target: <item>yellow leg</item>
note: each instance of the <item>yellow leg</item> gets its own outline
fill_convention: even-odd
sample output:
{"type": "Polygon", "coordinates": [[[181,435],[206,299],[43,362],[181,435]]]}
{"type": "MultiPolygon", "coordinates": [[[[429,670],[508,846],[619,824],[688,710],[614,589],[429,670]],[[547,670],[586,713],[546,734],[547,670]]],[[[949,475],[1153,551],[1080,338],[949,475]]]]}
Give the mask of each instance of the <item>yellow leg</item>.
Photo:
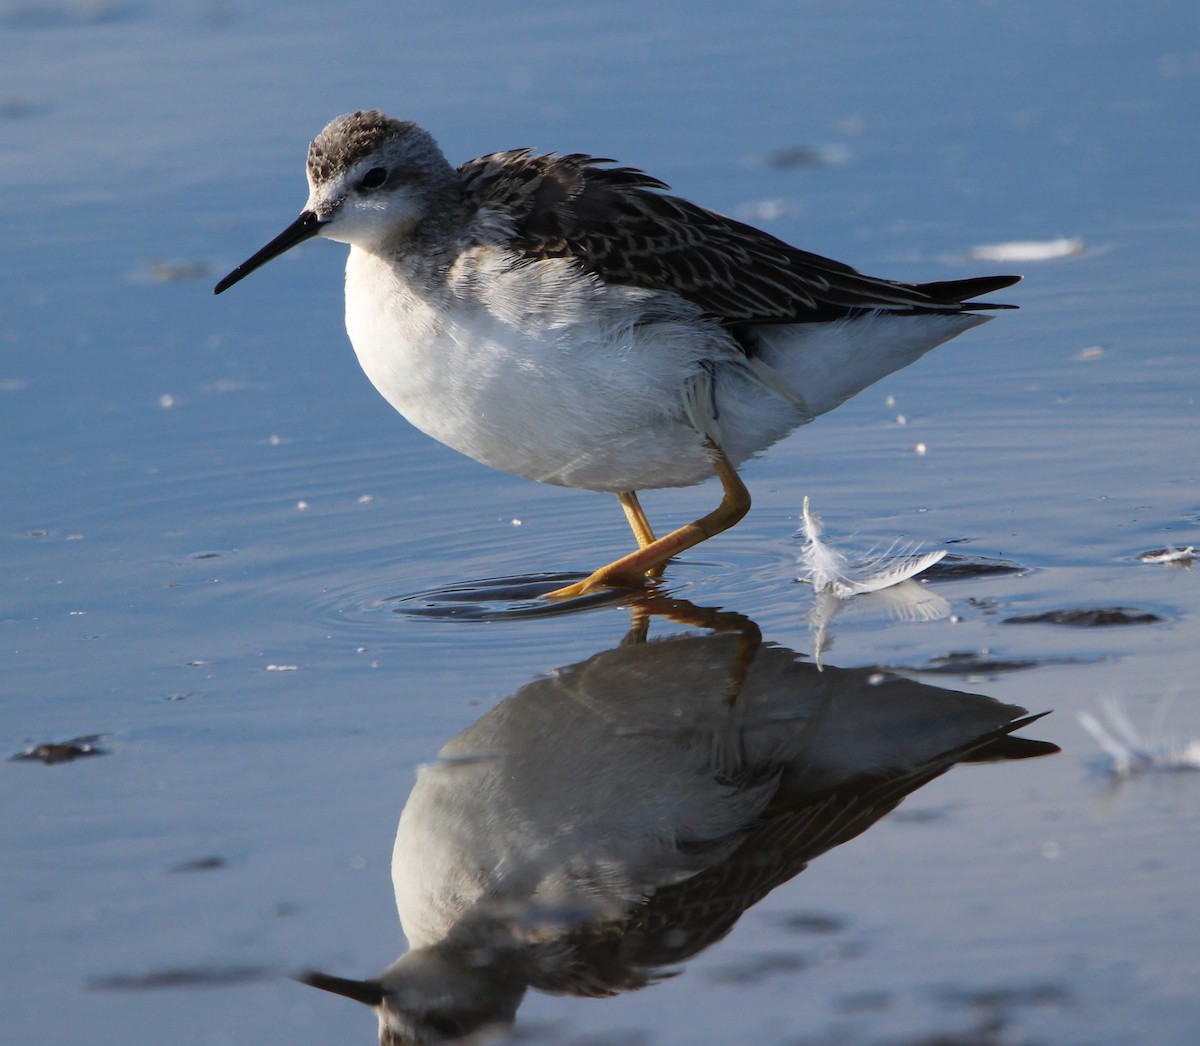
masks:
{"type": "Polygon", "coordinates": [[[749,494],[732,464],[721,449],[709,442],[715,472],[720,479],[724,490],[722,501],[716,509],[702,518],[684,526],[595,571],[582,581],[549,593],[547,598],[559,599],[574,598],[603,588],[620,587],[642,588],[647,573],[660,570],[672,557],[735,525],[748,512],[751,502],[749,494]]]}
{"type": "Polygon", "coordinates": [[[620,492],[618,497],[639,547],[644,548],[653,543],[656,539],[651,527],[640,505],[635,491],[620,492]]]}
{"type": "MultiPolygon", "coordinates": [[[[653,543],[656,539],[650,524],[634,491],[620,492],[618,497],[638,544],[639,549],[644,548],[653,543]]],[[[647,577],[660,577],[664,567],[660,566],[647,571],[647,577]]]]}

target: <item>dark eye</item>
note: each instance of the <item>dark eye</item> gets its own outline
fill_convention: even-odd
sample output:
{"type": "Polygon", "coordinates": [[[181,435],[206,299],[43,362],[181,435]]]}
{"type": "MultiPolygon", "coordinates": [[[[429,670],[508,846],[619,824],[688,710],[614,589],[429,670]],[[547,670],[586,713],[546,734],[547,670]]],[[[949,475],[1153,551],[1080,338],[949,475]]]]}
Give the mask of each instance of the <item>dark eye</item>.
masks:
{"type": "Polygon", "coordinates": [[[386,169],[382,167],[376,167],[371,169],[360,179],[358,187],[364,190],[373,190],[381,187],[387,181],[388,173],[386,169]]]}

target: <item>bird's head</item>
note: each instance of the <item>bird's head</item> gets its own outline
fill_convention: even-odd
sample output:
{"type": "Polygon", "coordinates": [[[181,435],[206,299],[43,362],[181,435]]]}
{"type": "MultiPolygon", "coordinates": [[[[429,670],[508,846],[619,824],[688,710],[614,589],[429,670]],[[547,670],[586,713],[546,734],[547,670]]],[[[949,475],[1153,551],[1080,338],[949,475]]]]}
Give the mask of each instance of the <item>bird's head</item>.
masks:
{"type": "Polygon", "coordinates": [[[214,291],[218,294],[288,249],[316,235],[378,252],[387,244],[400,243],[423,223],[447,217],[461,200],[461,181],[430,134],[415,123],[397,120],[376,111],[360,111],[333,119],[310,144],[307,162],[309,199],[297,220],[218,283],[214,291]]]}
{"type": "Polygon", "coordinates": [[[513,971],[511,964],[503,961],[486,961],[479,956],[447,955],[433,949],[417,949],[402,956],[377,978],[360,981],[309,971],[296,977],[300,982],[371,1006],[378,1016],[380,1046],[428,1046],[459,1041],[485,1028],[509,1028],[513,1023],[528,983],[513,971]]]}

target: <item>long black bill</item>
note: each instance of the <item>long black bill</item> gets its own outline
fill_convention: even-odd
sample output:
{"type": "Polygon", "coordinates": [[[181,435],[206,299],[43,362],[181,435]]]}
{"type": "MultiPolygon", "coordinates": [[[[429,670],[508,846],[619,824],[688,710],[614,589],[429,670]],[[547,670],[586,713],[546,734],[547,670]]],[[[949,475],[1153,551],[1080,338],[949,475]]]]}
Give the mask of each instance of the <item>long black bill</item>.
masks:
{"type": "Polygon", "coordinates": [[[269,261],[296,245],[317,235],[319,228],[323,224],[314,211],[303,211],[298,218],[281,233],[216,284],[213,294],[220,294],[269,261]]]}
{"type": "Polygon", "coordinates": [[[346,997],[373,1007],[381,1005],[386,994],[380,982],[369,980],[362,981],[337,977],[314,971],[307,971],[293,978],[301,983],[346,997]]]}

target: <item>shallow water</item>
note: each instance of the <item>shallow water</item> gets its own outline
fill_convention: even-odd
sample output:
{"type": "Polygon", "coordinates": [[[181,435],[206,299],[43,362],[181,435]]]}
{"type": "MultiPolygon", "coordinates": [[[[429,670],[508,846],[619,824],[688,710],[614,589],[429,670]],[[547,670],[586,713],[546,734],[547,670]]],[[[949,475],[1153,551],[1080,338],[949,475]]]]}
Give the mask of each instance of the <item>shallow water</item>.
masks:
{"type": "MultiPolygon", "coordinates": [[[[622,604],[551,617],[478,620],[410,612],[411,596],[481,579],[582,571],[624,551],[629,535],[611,497],[542,487],[489,471],[432,443],[398,419],[359,373],[341,327],[340,247],[314,243],[285,256],[218,300],[210,285],[293,218],[304,199],[303,148],[330,115],[372,105],[425,123],[454,160],[516,145],[617,156],[670,181],[679,192],[875,274],[933,280],[1016,267],[1027,279],[1003,297],[1020,305],[797,433],[744,471],[756,505],[743,524],[668,568],[670,595],[749,616],[770,642],[811,655],[810,588],[795,583],[800,503],[809,494],[835,546],[863,551],[898,540],[1016,564],[1018,571],[930,581],[953,613],[938,621],[901,620],[862,600],[832,621],[828,666],[875,667],[1053,714],[1021,732],[1062,746],[1053,758],[954,769],[752,907],[728,936],[661,984],[606,1000],[529,994],[517,1017],[520,1033],[553,1042],[1193,1042],[1200,1023],[1195,813],[1200,774],[1158,771],[1114,783],[1076,716],[1115,696],[1146,735],[1166,699],[1163,729],[1181,740],[1200,737],[1196,685],[1197,573],[1139,561],[1146,550],[1200,543],[1196,342],[1199,23],[1191,6],[1052,8],[1031,3],[927,4],[918,20],[894,4],[604,6],[587,12],[534,3],[508,13],[474,2],[437,16],[375,3],[336,13],[316,4],[99,4],[68,1],[0,4],[3,230],[0,421],[5,440],[0,569],[0,731],[5,753],[94,734],[102,752],[59,763],[3,761],[0,881],[11,921],[0,945],[0,1039],[12,1043],[372,1042],[371,1014],[284,978],[305,967],[368,978],[403,950],[388,873],[393,834],[416,768],[503,698],[543,674],[618,647],[631,623],[622,604]],[[1082,255],[1014,265],[969,259],[975,245],[1081,236],[1082,255]],[[1055,610],[1112,607],[1158,616],[1157,622],[1090,628],[1005,621],[1055,610]]],[[[712,485],[644,497],[654,521],[693,519],[717,499],[712,485]]],[[[650,634],[675,635],[688,626],[659,617],[650,634]]]]}

